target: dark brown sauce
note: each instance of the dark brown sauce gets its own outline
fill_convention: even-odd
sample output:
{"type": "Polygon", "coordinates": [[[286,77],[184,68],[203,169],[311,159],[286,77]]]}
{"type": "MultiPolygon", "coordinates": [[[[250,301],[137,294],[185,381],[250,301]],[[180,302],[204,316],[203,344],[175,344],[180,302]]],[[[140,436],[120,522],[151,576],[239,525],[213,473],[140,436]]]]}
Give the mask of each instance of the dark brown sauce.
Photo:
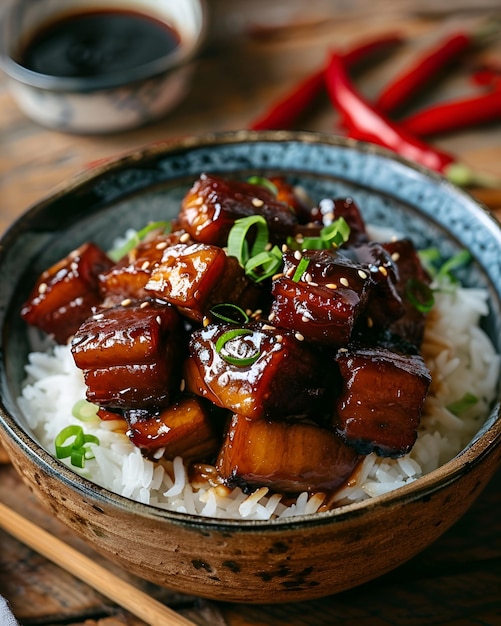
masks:
{"type": "Polygon", "coordinates": [[[132,69],[156,60],[170,53],[180,45],[179,34],[167,25],[149,16],[137,12],[125,10],[99,10],[72,14],[55,21],[37,31],[19,55],[19,63],[28,69],[39,73],[61,77],[74,77],[78,78],[103,76],[132,69]]]}

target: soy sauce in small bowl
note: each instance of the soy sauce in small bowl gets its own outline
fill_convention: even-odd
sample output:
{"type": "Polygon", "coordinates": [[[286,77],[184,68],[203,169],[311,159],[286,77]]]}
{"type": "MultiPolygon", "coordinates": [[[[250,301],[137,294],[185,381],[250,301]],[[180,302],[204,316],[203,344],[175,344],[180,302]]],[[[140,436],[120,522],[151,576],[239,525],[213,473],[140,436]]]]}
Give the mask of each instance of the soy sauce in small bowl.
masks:
{"type": "Polygon", "coordinates": [[[206,0],[183,0],[179,3],[167,0],[94,0],[11,0],[10,6],[0,18],[0,68],[5,72],[10,91],[22,111],[38,123],[59,130],[81,134],[111,133],[138,127],[159,119],[176,106],[187,95],[200,49],[205,38],[207,19],[206,0]]]}
{"type": "Polygon", "coordinates": [[[81,78],[108,76],[115,73],[127,72],[166,57],[180,47],[181,41],[179,33],[167,24],[150,16],[131,10],[99,9],[84,11],[66,15],[36,30],[22,47],[17,56],[17,62],[31,71],[50,76],[81,78]]]}

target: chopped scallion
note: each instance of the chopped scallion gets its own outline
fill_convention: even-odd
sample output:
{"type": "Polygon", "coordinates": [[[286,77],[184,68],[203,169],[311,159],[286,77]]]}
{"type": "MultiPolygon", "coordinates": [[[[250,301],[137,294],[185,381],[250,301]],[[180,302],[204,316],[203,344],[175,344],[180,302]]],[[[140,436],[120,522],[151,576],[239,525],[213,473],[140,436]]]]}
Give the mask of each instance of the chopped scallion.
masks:
{"type": "Polygon", "coordinates": [[[229,330],[223,334],[216,340],[216,351],[227,363],[241,367],[245,367],[251,365],[256,362],[260,355],[260,352],[256,350],[252,354],[248,355],[247,349],[250,345],[245,343],[246,354],[239,355],[235,353],[230,353],[226,347],[228,343],[239,337],[248,336],[254,334],[251,330],[243,328],[229,330]]]}
{"type": "Polygon", "coordinates": [[[54,440],[56,455],[58,459],[70,458],[70,463],[76,467],[84,468],[86,458],[93,458],[93,454],[86,444],[94,444],[99,445],[99,440],[96,436],[89,434],[85,434],[81,426],[77,425],[69,425],[61,430],[54,440]]]}
{"type": "Polygon", "coordinates": [[[84,422],[91,421],[98,418],[97,412],[99,407],[85,399],[79,399],[73,406],[72,411],[72,415],[76,418],[84,422]]]}
{"type": "Polygon", "coordinates": [[[425,282],[412,278],[407,281],[405,289],[405,294],[407,299],[415,309],[422,313],[428,313],[433,308],[435,301],[432,289],[425,282]]]}
{"type": "Polygon", "coordinates": [[[268,243],[268,226],[266,220],[261,215],[254,215],[236,220],[228,235],[227,251],[228,255],[236,257],[243,268],[250,258],[266,250],[268,243]],[[247,238],[251,231],[254,231],[254,238],[253,242],[250,246],[247,238]]]}
{"type": "Polygon", "coordinates": [[[246,274],[250,276],[255,282],[261,282],[266,279],[271,277],[278,272],[282,264],[282,254],[280,250],[276,245],[269,251],[264,251],[253,256],[249,259],[245,265],[246,274]]]}
{"type": "Polygon", "coordinates": [[[143,228],[135,233],[120,247],[109,251],[108,255],[113,261],[117,262],[140,243],[150,232],[157,230],[163,233],[170,233],[172,225],[170,221],[157,221],[148,224],[143,228]]]}
{"type": "Polygon", "coordinates": [[[309,265],[310,261],[311,260],[305,257],[302,257],[300,260],[292,277],[293,282],[299,282],[306,271],[309,265]]]}
{"type": "Polygon", "coordinates": [[[459,416],[467,410],[478,402],[478,398],[473,394],[469,392],[466,392],[463,397],[459,400],[455,402],[449,404],[446,408],[455,415],[459,416]]]}
{"type": "Polygon", "coordinates": [[[244,324],[249,321],[249,317],[243,309],[232,303],[222,303],[214,305],[210,311],[213,316],[224,322],[238,324],[244,324]]]}
{"type": "Polygon", "coordinates": [[[279,195],[278,194],[278,189],[276,185],[271,181],[265,177],[257,176],[252,176],[247,179],[248,183],[260,186],[265,188],[269,191],[275,196],[279,195]]]}

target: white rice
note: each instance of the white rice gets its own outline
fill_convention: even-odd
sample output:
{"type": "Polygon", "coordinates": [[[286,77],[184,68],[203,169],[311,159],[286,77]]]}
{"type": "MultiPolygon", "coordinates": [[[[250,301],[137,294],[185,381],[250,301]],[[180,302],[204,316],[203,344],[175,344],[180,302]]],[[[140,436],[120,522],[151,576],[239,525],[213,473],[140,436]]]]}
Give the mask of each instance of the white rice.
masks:
{"type": "MultiPolygon", "coordinates": [[[[238,488],[233,490],[202,484],[190,485],[182,458],[160,465],[144,458],[139,450],[130,443],[120,422],[95,420],[83,423],[72,416],[72,408],[76,401],[86,396],[82,372],[75,367],[69,346],[56,346],[49,350],[30,353],[26,370],[28,378],[19,401],[33,434],[50,453],[55,454],[54,438],[68,424],[83,425],[85,432],[99,437],[100,445],[92,447],[96,458],[87,460],[83,470],[74,467],[64,460],[72,469],[96,483],[128,498],[169,510],[209,517],[232,519],[267,519],[317,513],[326,504],[323,494],[301,494],[294,503],[284,502],[281,496],[262,488],[247,496],[238,488]]],[[[458,454],[479,430],[495,399],[499,377],[500,359],[488,337],[479,326],[480,320],[487,312],[487,294],[482,289],[459,288],[453,293],[436,293],[436,305],[427,325],[423,346],[423,355],[433,377],[416,443],[410,453],[398,459],[382,458],[369,454],[349,482],[335,496],[334,504],[356,502],[380,495],[412,482],[440,466],[458,454]],[[461,399],[466,391],[477,397],[479,401],[458,417],[445,407],[461,399]]]]}

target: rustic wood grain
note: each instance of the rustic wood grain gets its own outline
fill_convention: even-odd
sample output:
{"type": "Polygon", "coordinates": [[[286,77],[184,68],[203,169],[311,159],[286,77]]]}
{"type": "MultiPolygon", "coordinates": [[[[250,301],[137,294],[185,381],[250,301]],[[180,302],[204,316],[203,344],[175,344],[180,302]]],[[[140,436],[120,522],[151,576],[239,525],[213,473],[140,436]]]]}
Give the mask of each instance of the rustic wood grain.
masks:
{"type": "MultiPolygon", "coordinates": [[[[211,0],[213,19],[209,38],[199,62],[191,92],[183,104],[162,121],[148,127],[116,135],[92,137],[67,135],[42,128],[26,119],[10,97],[4,77],[0,76],[0,233],[28,207],[92,164],[153,142],[183,135],[244,128],[290,86],[323,63],[329,48],[381,32],[400,31],[411,39],[395,56],[357,78],[364,93],[373,97],[390,74],[405,64],[420,47],[457,25],[472,25],[500,8],[497,0],[449,2],[442,1],[386,0],[343,2],[339,13],[329,1],[289,2],[290,11],[276,18],[279,2],[211,0]],[[273,11],[276,21],[270,27],[273,11]]],[[[253,606],[215,603],[161,589],[126,573],[85,544],[55,518],[47,514],[9,466],[0,448],[0,500],[13,508],[201,626],[325,626],[415,626],[427,623],[451,626],[497,626],[501,621],[501,527],[499,514],[501,474],[497,474],[467,514],[428,549],[392,573],[359,588],[330,597],[300,604],[253,606]]],[[[8,598],[22,626],[68,624],[75,626],[141,626],[141,622],[71,576],[0,531],[0,593],[8,598]]],[[[501,177],[501,124],[494,124],[432,139],[441,147],[454,152],[471,166],[501,177]]],[[[324,132],[336,131],[337,116],[325,97],[301,121],[300,128],[324,132]]],[[[465,73],[450,73],[433,92],[423,94],[419,104],[451,97],[473,89],[465,73]]],[[[480,189],[470,191],[501,220],[501,189],[480,189]]],[[[501,41],[470,57],[470,63],[501,57],[501,41]]]]}

